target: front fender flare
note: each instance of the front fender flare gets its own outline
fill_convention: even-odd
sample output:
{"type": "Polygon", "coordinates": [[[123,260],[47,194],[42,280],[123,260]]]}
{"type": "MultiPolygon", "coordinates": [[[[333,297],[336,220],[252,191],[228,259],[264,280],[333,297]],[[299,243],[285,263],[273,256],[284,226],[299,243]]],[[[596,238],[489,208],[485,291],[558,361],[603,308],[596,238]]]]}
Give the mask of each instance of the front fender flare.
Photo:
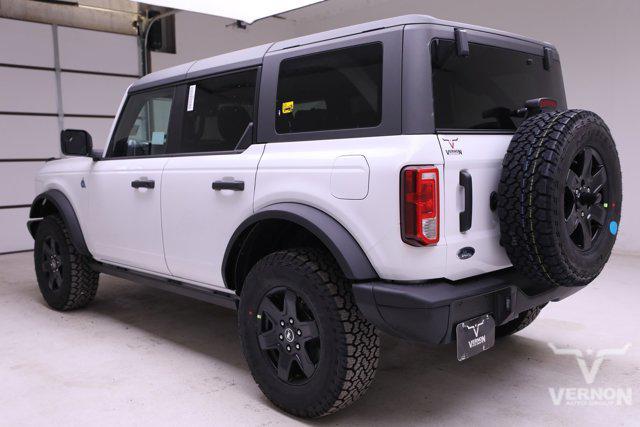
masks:
{"type": "Polygon", "coordinates": [[[354,281],[371,280],[379,277],[363,250],[350,233],[338,222],[323,211],[307,205],[296,203],[278,203],[263,208],[241,223],[232,236],[228,244],[223,258],[222,269],[223,278],[227,281],[227,267],[230,260],[230,254],[235,253],[236,246],[242,243],[239,238],[248,229],[261,221],[271,219],[279,219],[288,221],[303,227],[319,239],[332,255],[347,278],[354,281]]]}
{"type": "Polygon", "coordinates": [[[44,192],[37,196],[32,203],[29,215],[30,219],[27,224],[30,234],[35,237],[40,219],[52,211],[51,206],[60,215],[69,232],[72,243],[77,250],[82,254],[87,256],[91,256],[87,246],[76,214],[68,198],[59,190],[52,189],[44,192]]]}

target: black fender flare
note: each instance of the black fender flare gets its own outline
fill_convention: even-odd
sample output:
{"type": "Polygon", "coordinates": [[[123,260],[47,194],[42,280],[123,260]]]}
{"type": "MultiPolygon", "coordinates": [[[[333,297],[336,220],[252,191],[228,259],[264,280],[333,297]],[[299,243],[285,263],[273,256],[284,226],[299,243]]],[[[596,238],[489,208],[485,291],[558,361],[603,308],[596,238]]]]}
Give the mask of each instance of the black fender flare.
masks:
{"type": "Polygon", "coordinates": [[[34,200],[31,206],[29,217],[30,219],[27,224],[30,234],[35,238],[38,225],[42,218],[51,211],[48,204],[52,205],[61,217],[69,232],[72,243],[77,250],[82,254],[87,256],[91,256],[87,246],[76,214],[68,198],[59,190],[52,189],[39,194],[34,200]]]}
{"type": "Polygon", "coordinates": [[[241,223],[233,234],[226,248],[222,264],[222,274],[228,288],[227,268],[230,261],[230,254],[237,253],[236,246],[242,244],[240,237],[246,231],[261,221],[271,219],[279,219],[289,221],[303,227],[319,239],[335,259],[345,275],[350,280],[359,281],[377,279],[378,275],[363,250],[351,234],[341,224],[328,214],[316,208],[307,205],[296,203],[277,203],[266,207],[256,212],[241,223]]]}

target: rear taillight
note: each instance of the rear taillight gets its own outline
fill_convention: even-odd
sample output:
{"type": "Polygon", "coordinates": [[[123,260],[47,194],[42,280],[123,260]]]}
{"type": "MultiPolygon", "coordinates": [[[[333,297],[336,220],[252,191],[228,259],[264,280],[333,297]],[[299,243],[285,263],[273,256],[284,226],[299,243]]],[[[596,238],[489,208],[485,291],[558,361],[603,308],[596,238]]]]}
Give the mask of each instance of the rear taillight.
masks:
{"type": "Polygon", "coordinates": [[[406,243],[416,246],[435,244],[439,241],[439,176],[438,169],[434,167],[412,166],[403,169],[401,175],[401,200],[402,238],[406,243]]]}

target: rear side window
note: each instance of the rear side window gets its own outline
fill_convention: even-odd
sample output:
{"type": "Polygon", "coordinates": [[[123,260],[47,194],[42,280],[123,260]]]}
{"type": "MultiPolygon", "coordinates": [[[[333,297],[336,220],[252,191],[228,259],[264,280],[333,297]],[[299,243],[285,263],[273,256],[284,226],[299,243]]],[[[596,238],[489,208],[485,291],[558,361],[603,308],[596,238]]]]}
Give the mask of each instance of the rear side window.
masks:
{"type": "Polygon", "coordinates": [[[281,134],[316,131],[374,127],[380,124],[382,111],[382,78],[383,48],[380,42],[284,60],[280,65],[277,89],[276,116],[276,131],[281,134]]]}
{"type": "Polygon", "coordinates": [[[188,85],[188,96],[181,138],[178,149],[179,153],[190,153],[225,151],[230,151],[234,150],[245,132],[249,124],[253,121],[255,89],[257,70],[250,70],[208,78],[188,85]]]}
{"type": "Polygon", "coordinates": [[[169,121],[174,91],[173,87],[159,90],[136,94],[132,95],[127,101],[119,120],[114,135],[112,147],[109,157],[130,157],[165,154],[166,150],[169,121]]]}
{"type": "Polygon", "coordinates": [[[431,47],[434,108],[436,128],[442,130],[515,130],[523,119],[513,115],[514,110],[523,107],[526,100],[543,97],[557,99],[559,108],[567,108],[560,65],[559,61],[552,61],[550,69],[545,71],[543,64],[543,57],[513,50],[471,43],[469,56],[463,57],[457,55],[455,42],[448,40],[434,40],[431,47]]]}

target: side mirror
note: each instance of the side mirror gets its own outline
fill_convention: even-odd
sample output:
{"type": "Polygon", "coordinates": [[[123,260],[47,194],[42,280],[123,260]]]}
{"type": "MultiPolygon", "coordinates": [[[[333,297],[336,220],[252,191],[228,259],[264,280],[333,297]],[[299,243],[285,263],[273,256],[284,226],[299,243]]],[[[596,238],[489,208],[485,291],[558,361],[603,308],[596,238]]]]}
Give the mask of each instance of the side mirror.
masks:
{"type": "Polygon", "coordinates": [[[61,131],[61,150],[64,155],[73,156],[92,156],[92,139],[89,133],[83,130],[68,129],[61,131]]]}

